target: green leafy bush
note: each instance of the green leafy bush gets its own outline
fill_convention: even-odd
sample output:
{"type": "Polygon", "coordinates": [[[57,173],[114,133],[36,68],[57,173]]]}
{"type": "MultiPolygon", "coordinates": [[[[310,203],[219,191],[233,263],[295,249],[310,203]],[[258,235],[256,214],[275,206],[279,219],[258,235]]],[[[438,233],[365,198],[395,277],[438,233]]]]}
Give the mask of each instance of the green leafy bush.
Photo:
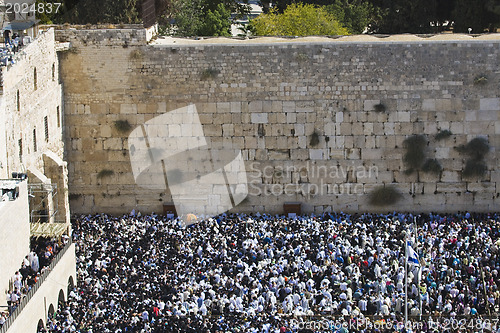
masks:
{"type": "Polygon", "coordinates": [[[457,148],[459,152],[460,152],[469,156],[473,159],[478,160],[482,159],[489,152],[490,148],[489,144],[487,139],[478,137],[473,139],[466,144],[461,146],[457,148]]]}
{"type": "Polygon", "coordinates": [[[474,79],[474,84],[477,85],[486,85],[488,83],[488,79],[484,76],[479,76],[474,79]]]}
{"type": "Polygon", "coordinates": [[[265,36],[300,36],[323,35],[349,35],[348,30],[340,24],[334,16],[326,11],[324,7],[319,7],[311,4],[293,3],[286,7],[286,9],[280,14],[278,8],[273,8],[266,14],[262,14],[250,21],[251,26],[256,35],[265,36]]]}

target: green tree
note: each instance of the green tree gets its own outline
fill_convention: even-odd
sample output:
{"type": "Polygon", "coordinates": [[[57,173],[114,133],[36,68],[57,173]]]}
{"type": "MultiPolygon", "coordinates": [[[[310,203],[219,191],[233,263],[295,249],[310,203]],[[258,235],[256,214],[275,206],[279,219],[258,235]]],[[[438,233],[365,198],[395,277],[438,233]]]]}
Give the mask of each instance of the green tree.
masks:
{"type": "Polygon", "coordinates": [[[266,14],[262,14],[249,22],[256,35],[293,36],[322,35],[345,35],[349,34],[348,30],[341,25],[332,14],[328,13],[325,8],[309,4],[303,4],[299,3],[289,5],[281,15],[277,9],[272,9],[266,14]]]}
{"type": "Polygon", "coordinates": [[[363,33],[367,28],[369,32],[374,27],[378,26],[382,18],[382,14],[379,8],[366,1],[360,0],[335,0],[333,4],[325,6],[327,11],[335,16],[337,20],[353,34],[358,34],[363,33]]]}
{"type": "Polygon", "coordinates": [[[74,24],[119,23],[130,24],[142,22],[141,9],[142,2],[137,0],[83,0],[78,2],[69,1],[63,2],[63,12],[54,20],[58,23],[62,23],[66,22],[74,24]]]}
{"type": "Polygon", "coordinates": [[[217,9],[214,10],[208,9],[207,13],[200,30],[200,35],[205,36],[231,36],[231,22],[230,18],[231,14],[228,8],[224,7],[222,3],[217,4],[217,9]]]}
{"type": "Polygon", "coordinates": [[[186,36],[229,36],[231,32],[231,13],[235,13],[233,19],[236,19],[248,13],[250,7],[244,3],[239,3],[234,0],[175,0],[172,4],[171,21],[166,24],[168,30],[175,35],[186,36]]]}
{"type": "Polygon", "coordinates": [[[454,24],[454,32],[468,32],[468,28],[472,28],[472,33],[481,33],[485,31],[494,32],[496,27],[500,26],[499,24],[500,20],[500,4],[493,0],[457,0],[455,8],[453,12],[454,24]]]}
{"type": "Polygon", "coordinates": [[[382,8],[383,16],[379,26],[375,30],[379,33],[397,34],[398,33],[429,33],[435,30],[431,23],[437,21],[437,0],[378,0],[373,2],[376,6],[377,4],[382,8]]]}

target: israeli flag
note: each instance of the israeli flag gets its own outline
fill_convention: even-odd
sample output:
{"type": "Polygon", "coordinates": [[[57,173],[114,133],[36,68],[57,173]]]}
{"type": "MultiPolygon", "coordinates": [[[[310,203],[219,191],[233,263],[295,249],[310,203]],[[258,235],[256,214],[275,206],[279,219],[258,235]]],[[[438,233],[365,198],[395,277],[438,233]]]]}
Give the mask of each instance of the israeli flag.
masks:
{"type": "Polygon", "coordinates": [[[419,265],[418,255],[417,254],[412,247],[409,241],[407,241],[407,247],[408,263],[410,264],[419,265]]]}

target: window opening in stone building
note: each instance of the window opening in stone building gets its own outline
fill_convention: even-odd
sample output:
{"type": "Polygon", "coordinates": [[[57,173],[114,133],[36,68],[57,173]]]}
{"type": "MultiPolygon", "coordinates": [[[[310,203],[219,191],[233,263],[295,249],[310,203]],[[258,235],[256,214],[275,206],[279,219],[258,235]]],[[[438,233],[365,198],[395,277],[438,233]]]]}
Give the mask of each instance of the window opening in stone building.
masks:
{"type": "Polygon", "coordinates": [[[20,139],[18,140],[19,154],[19,160],[22,164],[22,152],[23,154],[22,147],[22,139],[20,139]]]}
{"type": "Polygon", "coordinates": [[[56,110],[57,112],[57,127],[60,127],[60,108],[58,105],[56,110]]]}
{"type": "Polygon", "coordinates": [[[44,118],[44,123],[45,135],[45,139],[48,143],[49,138],[48,123],[48,118],[46,115],[44,118]]]}
{"type": "Polygon", "coordinates": [[[37,142],[36,133],[36,129],[37,128],[33,129],[33,149],[35,153],[37,150],[37,142]]]}
{"type": "Polygon", "coordinates": [[[54,82],[55,78],[55,65],[53,62],[52,67],[52,79],[54,82]]]}
{"type": "Polygon", "coordinates": [[[17,108],[18,113],[20,110],[20,95],[19,90],[17,90],[16,98],[17,108]]]}
{"type": "Polygon", "coordinates": [[[34,70],[34,90],[37,90],[37,71],[35,67],[34,70]]]}

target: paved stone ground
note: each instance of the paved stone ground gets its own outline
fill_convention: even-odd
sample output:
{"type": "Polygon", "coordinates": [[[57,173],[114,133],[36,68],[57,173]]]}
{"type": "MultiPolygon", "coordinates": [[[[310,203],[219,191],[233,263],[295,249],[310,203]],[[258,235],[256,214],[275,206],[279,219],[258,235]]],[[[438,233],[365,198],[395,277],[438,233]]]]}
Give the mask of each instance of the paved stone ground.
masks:
{"type": "Polygon", "coordinates": [[[164,36],[159,38],[152,42],[152,44],[162,45],[165,44],[213,44],[236,43],[252,44],[253,43],[278,43],[301,42],[381,42],[430,41],[473,41],[496,40],[500,40],[500,32],[493,34],[474,35],[460,34],[440,34],[427,37],[409,34],[393,35],[386,37],[386,35],[381,36],[369,35],[356,35],[336,37],[327,37],[313,36],[296,38],[262,37],[248,39],[228,38],[223,37],[215,38],[202,38],[198,39],[186,38],[168,37],[164,36]]]}

